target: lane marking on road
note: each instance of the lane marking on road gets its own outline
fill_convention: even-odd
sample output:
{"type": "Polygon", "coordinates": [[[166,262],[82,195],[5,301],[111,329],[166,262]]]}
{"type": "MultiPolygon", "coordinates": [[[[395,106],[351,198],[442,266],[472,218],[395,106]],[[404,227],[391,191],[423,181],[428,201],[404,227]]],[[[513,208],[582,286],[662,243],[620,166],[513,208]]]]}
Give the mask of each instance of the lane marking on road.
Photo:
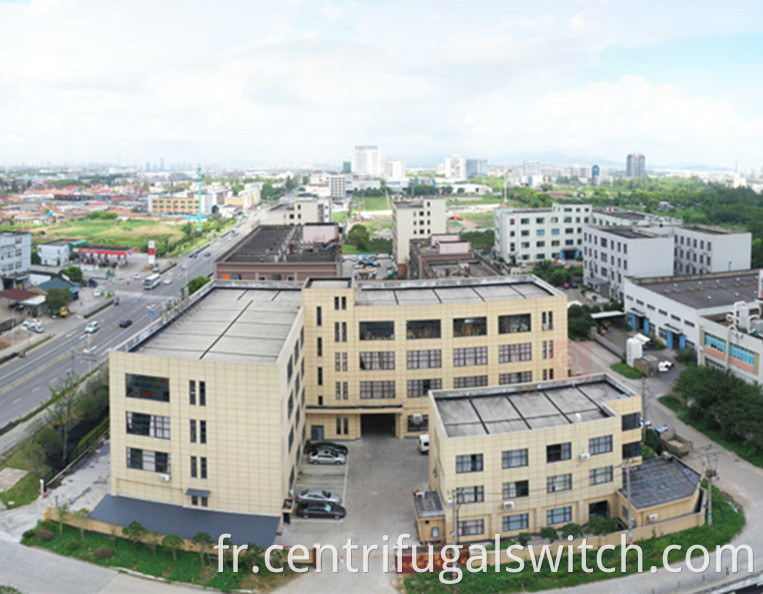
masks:
{"type": "Polygon", "coordinates": [[[15,404],[21,401],[21,397],[19,397],[12,401],[12,404],[15,404]]]}

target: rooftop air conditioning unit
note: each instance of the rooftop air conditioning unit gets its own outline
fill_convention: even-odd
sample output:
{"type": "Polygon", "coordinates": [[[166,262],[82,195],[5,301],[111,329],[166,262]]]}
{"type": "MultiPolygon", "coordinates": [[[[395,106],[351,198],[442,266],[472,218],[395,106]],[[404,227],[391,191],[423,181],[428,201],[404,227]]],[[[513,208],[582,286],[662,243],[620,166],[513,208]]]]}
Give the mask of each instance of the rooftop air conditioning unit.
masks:
{"type": "Polygon", "coordinates": [[[648,514],[648,521],[651,522],[656,522],[658,519],[658,513],[648,514]]]}
{"type": "Polygon", "coordinates": [[[581,461],[585,461],[590,459],[590,453],[586,452],[580,454],[580,459],[581,461]]]}
{"type": "Polygon", "coordinates": [[[423,415],[420,413],[415,413],[411,415],[411,421],[414,425],[418,425],[422,424],[423,420],[423,415]]]}
{"type": "Polygon", "coordinates": [[[513,501],[503,501],[503,505],[502,506],[503,510],[511,510],[515,508],[515,502],[513,501]]]}
{"type": "Polygon", "coordinates": [[[161,481],[168,482],[171,480],[171,475],[169,474],[161,474],[160,477],[161,481]]]}

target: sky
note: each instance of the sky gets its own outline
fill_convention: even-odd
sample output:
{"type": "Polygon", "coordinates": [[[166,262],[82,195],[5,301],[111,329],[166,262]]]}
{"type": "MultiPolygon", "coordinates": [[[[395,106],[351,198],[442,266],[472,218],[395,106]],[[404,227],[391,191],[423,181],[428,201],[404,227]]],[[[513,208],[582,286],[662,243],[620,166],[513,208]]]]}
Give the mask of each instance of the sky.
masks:
{"type": "Polygon", "coordinates": [[[454,153],[499,164],[553,155],[587,164],[599,159],[623,163],[628,152],[643,151],[650,165],[700,164],[745,170],[763,166],[763,84],[763,5],[760,1],[644,0],[629,3],[603,0],[438,0],[240,0],[199,1],[195,0],[0,0],[0,163],[42,162],[193,163],[275,166],[334,164],[350,159],[355,144],[378,144],[384,160],[396,158],[422,166],[454,153]]]}

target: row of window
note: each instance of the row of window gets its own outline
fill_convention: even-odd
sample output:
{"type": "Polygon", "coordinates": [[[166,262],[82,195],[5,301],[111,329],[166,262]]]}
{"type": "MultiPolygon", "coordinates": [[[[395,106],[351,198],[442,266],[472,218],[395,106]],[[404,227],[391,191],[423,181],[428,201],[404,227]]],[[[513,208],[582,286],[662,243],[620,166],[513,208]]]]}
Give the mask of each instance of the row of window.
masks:
{"type": "MultiPolygon", "coordinates": [[[[523,531],[529,529],[529,513],[517,514],[504,516],[502,520],[502,525],[503,531],[523,531]]],[[[485,532],[485,523],[484,519],[458,521],[458,535],[463,537],[476,536],[482,536],[485,532]]],[[[564,506],[564,507],[548,509],[546,513],[546,524],[549,525],[570,523],[572,520],[572,506],[564,506]]]]}
{"type": "MultiPolygon", "coordinates": [[[[484,469],[483,454],[456,455],[456,473],[480,472],[484,469]]],[[[528,448],[514,450],[502,451],[502,465],[503,469],[528,466],[528,448]]],[[[571,442],[559,443],[546,446],[546,463],[552,463],[571,459],[571,442]]],[[[589,454],[593,456],[612,452],[613,448],[612,434],[589,439],[589,454]]]]}

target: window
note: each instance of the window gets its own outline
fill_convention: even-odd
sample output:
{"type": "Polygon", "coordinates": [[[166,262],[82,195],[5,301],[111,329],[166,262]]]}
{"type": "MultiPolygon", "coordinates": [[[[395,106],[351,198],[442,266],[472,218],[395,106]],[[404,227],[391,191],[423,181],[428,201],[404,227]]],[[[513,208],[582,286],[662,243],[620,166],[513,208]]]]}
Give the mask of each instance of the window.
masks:
{"type": "Polygon", "coordinates": [[[459,473],[482,472],[483,468],[483,454],[468,454],[466,455],[460,455],[456,456],[456,472],[459,473]]]}
{"type": "Polygon", "coordinates": [[[197,496],[193,495],[195,496],[191,496],[191,502],[192,506],[195,506],[208,507],[208,497],[204,496],[197,496]]]}
{"type": "Polygon", "coordinates": [[[610,466],[603,467],[590,470],[590,486],[606,483],[613,482],[613,468],[614,467],[610,466]]]}
{"type": "Polygon", "coordinates": [[[389,321],[387,322],[360,322],[359,328],[361,341],[368,340],[394,340],[394,322],[389,321]]]}
{"type": "Polygon", "coordinates": [[[729,350],[730,357],[751,365],[754,365],[755,360],[755,356],[753,352],[738,346],[731,344],[729,350]]]}
{"type": "Polygon", "coordinates": [[[196,405],[196,383],[194,380],[190,380],[189,383],[189,401],[190,405],[196,405]]]}
{"type": "Polygon", "coordinates": [[[287,377],[289,381],[291,380],[293,373],[293,362],[292,357],[290,357],[287,363],[287,377]]]}
{"type": "Polygon", "coordinates": [[[529,342],[525,343],[522,343],[506,345],[499,345],[499,363],[507,363],[521,361],[530,361],[532,358],[532,344],[529,342]]]}
{"type": "Polygon", "coordinates": [[[322,338],[318,337],[317,340],[317,356],[319,357],[323,356],[323,345],[322,338]]]}
{"type": "Polygon", "coordinates": [[[456,490],[456,499],[459,504],[464,504],[479,503],[484,501],[484,486],[470,486],[468,487],[458,487],[456,490]]]}
{"type": "Polygon", "coordinates": [[[442,367],[441,350],[437,349],[438,350],[423,350],[407,351],[407,369],[440,368],[442,367]]]}
{"type": "Polygon", "coordinates": [[[334,323],[335,337],[335,342],[341,342],[341,325],[338,321],[334,323]]]}
{"type": "Polygon", "coordinates": [[[624,459],[637,457],[641,456],[641,445],[639,441],[633,442],[622,445],[622,456],[624,459]]]}
{"type": "Polygon", "coordinates": [[[199,428],[200,434],[199,432],[200,442],[202,444],[206,444],[207,440],[206,421],[204,420],[200,420],[199,423],[199,428]]]}
{"type": "Polygon", "coordinates": [[[486,317],[478,317],[476,318],[457,318],[453,320],[453,337],[483,336],[487,334],[487,326],[486,317]]]}
{"type": "Polygon", "coordinates": [[[323,384],[323,368],[318,366],[317,371],[317,384],[320,386],[324,385],[323,384]]]}
{"type": "Polygon", "coordinates": [[[406,333],[407,339],[428,339],[441,338],[441,320],[412,320],[407,322],[406,327],[406,333]]]}
{"type": "Polygon", "coordinates": [[[196,420],[190,420],[190,442],[192,443],[196,443],[197,441],[197,425],[196,420]]]}
{"type": "Polygon", "coordinates": [[[483,387],[488,385],[488,377],[486,374],[481,376],[474,376],[458,377],[454,378],[454,388],[460,388],[483,387]]]}
{"type": "Polygon", "coordinates": [[[527,513],[513,515],[503,516],[503,531],[514,531],[527,530],[529,527],[529,514],[527,513]]]}
{"type": "Polygon", "coordinates": [[[571,506],[564,507],[547,510],[547,520],[546,522],[548,525],[564,523],[570,523],[572,520],[571,506]]]}
{"type": "Polygon", "coordinates": [[[191,456],[190,462],[190,466],[191,478],[198,478],[198,461],[196,456],[191,456]]]}
{"type": "Polygon", "coordinates": [[[471,366],[476,365],[487,365],[487,347],[471,347],[469,348],[460,348],[454,349],[453,354],[454,360],[453,362],[455,367],[471,366]]]}
{"type": "Polygon", "coordinates": [[[169,402],[169,382],[168,378],[130,374],[125,374],[126,393],[126,397],[165,402],[169,402]]]}
{"type": "Polygon", "coordinates": [[[509,315],[499,316],[498,321],[498,328],[499,334],[507,334],[525,332],[531,332],[531,314],[519,314],[517,315],[509,315]]]}
{"type": "Polygon", "coordinates": [[[640,428],[640,413],[636,413],[626,414],[621,416],[622,422],[622,430],[626,431],[640,428]]]}
{"type": "Polygon", "coordinates": [[[479,519],[477,520],[458,521],[458,536],[476,536],[484,534],[484,519],[479,519]]]}
{"type": "Polygon", "coordinates": [[[316,307],[316,322],[317,326],[322,326],[322,309],[320,306],[316,307]]]}
{"type": "Polygon", "coordinates": [[[428,431],[428,415],[424,414],[417,415],[408,415],[407,423],[408,431],[411,432],[428,431]]]}
{"type": "Polygon", "coordinates": [[[341,299],[341,308],[342,310],[346,310],[347,308],[347,300],[346,296],[342,296],[341,299]]]}
{"type": "Polygon", "coordinates": [[[570,441],[565,443],[552,445],[547,446],[547,463],[551,463],[571,459],[571,445],[570,441]]]}
{"type": "Polygon", "coordinates": [[[524,481],[507,482],[503,484],[502,494],[504,500],[529,496],[529,481],[523,480],[524,481]]]}
{"type": "Polygon", "coordinates": [[[532,382],[532,371],[527,371],[525,372],[520,372],[500,374],[499,377],[499,385],[523,383],[532,382]]]}
{"type": "Polygon", "coordinates": [[[164,452],[157,452],[127,447],[127,467],[133,469],[141,470],[160,473],[169,473],[169,454],[164,452]]]}
{"type": "Polygon", "coordinates": [[[142,413],[126,412],[126,430],[128,434],[140,435],[164,439],[170,439],[170,417],[153,415],[142,413]]]}
{"type": "Polygon", "coordinates": [[[589,452],[591,456],[612,452],[612,435],[603,436],[589,439],[589,452]]]}
{"type": "Polygon", "coordinates": [[[201,457],[199,458],[200,464],[200,478],[203,479],[207,479],[207,458],[205,457],[201,457]]]}
{"type": "Polygon", "coordinates": [[[206,385],[205,381],[199,381],[199,406],[205,406],[206,404],[206,385]]]}
{"type": "Polygon", "coordinates": [[[547,477],[547,493],[553,493],[571,490],[572,488],[572,474],[563,474],[547,477]]]}
{"type": "Polygon", "coordinates": [[[549,341],[542,341],[542,359],[552,359],[554,356],[554,346],[553,339],[549,341]]]}
{"type": "Polygon", "coordinates": [[[425,397],[428,393],[429,390],[437,390],[442,389],[442,379],[419,379],[417,380],[408,380],[407,385],[407,397],[412,398],[425,397]]]}
{"type": "Polygon", "coordinates": [[[395,381],[360,381],[360,399],[391,399],[395,398],[395,381]]]}
{"type": "Polygon", "coordinates": [[[340,301],[338,296],[335,296],[334,299],[334,308],[335,310],[339,310],[339,303],[340,301]]]}
{"type": "Polygon", "coordinates": [[[391,370],[395,369],[395,355],[394,351],[384,351],[380,352],[360,352],[360,370],[391,370]]]}

